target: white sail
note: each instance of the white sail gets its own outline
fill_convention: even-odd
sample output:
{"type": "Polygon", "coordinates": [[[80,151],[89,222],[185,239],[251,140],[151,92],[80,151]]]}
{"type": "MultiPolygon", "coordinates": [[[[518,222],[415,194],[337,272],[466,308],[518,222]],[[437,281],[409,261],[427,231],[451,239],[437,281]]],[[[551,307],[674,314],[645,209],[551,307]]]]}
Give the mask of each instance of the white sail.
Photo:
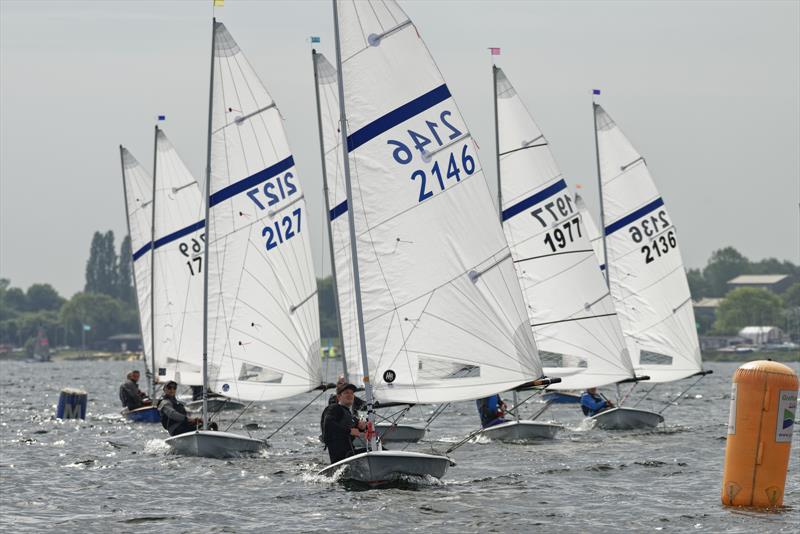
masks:
{"type": "Polygon", "coordinates": [[[151,363],[151,290],[151,250],[152,178],[148,172],[125,147],[120,147],[122,160],[123,180],[125,191],[127,221],[131,243],[134,283],[136,289],[145,364],[149,367],[151,363]]]}
{"type": "Polygon", "coordinates": [[[550,376],[563,376],[562,383],[552,385],[551,389],[581,389],[613,383],[633,377],[633,370],[611,296],[603,276],[597,267],[596,258],[567,184],[552,155],[545,137],[535,123],[520,97],[501,69],[495,67],[503,226],[528,306],[528,314],[546,374],[550,376]]]}
{"type": "MultiPolygon", "coordinates": [[[[338,1],[353,206],[340,206],[341,216],[353,208],[369,371],[375,395],[380,401],[434,403],[484,397],[541,377],[542,371],[510,253],[477,157],[477,148],[442,77],[413,24],[394,1],[368,2],[338,1]]],[[[345,347],[357,344],[350,338],[345,347]]]]}
{"type": "Polygon", "coordinates": [[[335,262],[336,284],[341,322],[343,350],[348,374],[353,380],[363,375],[354,290],[348,219],[346,215],[346,194],[339,124],[340,117],[337,73],[335,68],[323,55],[318,52],[315,56],[318,87],[328,188],[327,194],[330,207],[329,214],[333,254],[332,262],[335,262]]]}
{"type": "Polygon", "coordinates": [[[651,382],[666,382],[693,375],[703,368],[688,283],[677,242],[677,232],[651,177],[645,161],[601,106],[595,105],[599,159],[605,220],[605,231],[611,289],[636,373],[650,375],[651,382]]]}
{"type": "Polygon", "coordinates": [[[209,249],[208,342],[210,387],[231,397],[247,400],[264,400],[286,397],[313,389],[321,383],[317,289],[310,249],[306,203],[283,127],[281,116],[273,100],[223,24],[215,23],[214,72],[211,137],[211,167],[207,245],[209,249]]]}
{"type": "Polygon", "coordinates": [[[154,308],[153,315],[155,375],[157,382],[174,380],[183,385],[202,385],[202,364],[203,264],[204,230],[204,206],[198,184],[163,131],[159,129],[156,135],[155,208],[154,227],[155,231],[153,264],[154,274],[153,286],[154,308]]]}
{"type": "Polygon", "coordinates": [[[603,238],[597,226],[582,197],[576,193],[574,197],[575,203],[581,216],[581,221],[583,224],[595,254],[600,269],[605,277],[605,266],[603,238]]]}

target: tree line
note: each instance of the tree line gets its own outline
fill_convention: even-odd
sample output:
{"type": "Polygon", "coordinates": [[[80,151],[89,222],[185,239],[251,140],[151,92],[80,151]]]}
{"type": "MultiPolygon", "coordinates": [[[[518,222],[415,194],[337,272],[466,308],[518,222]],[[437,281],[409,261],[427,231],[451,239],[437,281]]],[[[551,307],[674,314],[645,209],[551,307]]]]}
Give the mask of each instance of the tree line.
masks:
{"type": "MultiPolygon", "coordinates": [[[[33,284],[26,290],[11,286],[9,279],[0,279],[0,344],[32,348],[39,328],[43,329],[53,345],[80,346],[85,324],[91,329],[85,332],[88,345],[121,333],[140,333],[137,300],[133,282],[133,269],[130,238],[124,237],[117,254],[114,232],[93,234],[86,268],[84,289],[66,300],[49,283],[33,284]]],[[[692,299],[698,300],[704,297],[722,298],[715,321],[702,317],[698,318],[698,332],[725,335],[735,334],[744,326],[780,326],[785,332],[800,334],[800,266],[773,258],[752,262],[731,246],[713,252],[704,269],[689,269],[687,273],[692,299]],[[786,274],[794,277],[795,283],[780,296],[764,289],[742,288],[728,291],[727,282],[740,274],[786,274]]],[[[332,277],[318,279],[321,338],[339,338],[332,277]]]]}
{"type": "MultiPolygon", "coordinates": [[[[129,236],[124,237],[117,254],[114,232],[110,230],[104,233],[95,232],[92,239],[86,268],[84,289],[66,300],[49,284],[33,284],[26,291],[18,287],[12,287],[9,279],[0,279],[0,345],[26,346],[31,353],[39,328],[43,329],[52,346],[81,346],[83,334],[89,347],[114,335],[126,333],[140,333],[137,298],[133,282],[133,269],[131,243],[129,236]],[[90,329],[83,332],[84,324],[90,329]]],[[[338,337],[338,332],[332,278],[318,279],[321,334],[323,338],[338,337]]]]}

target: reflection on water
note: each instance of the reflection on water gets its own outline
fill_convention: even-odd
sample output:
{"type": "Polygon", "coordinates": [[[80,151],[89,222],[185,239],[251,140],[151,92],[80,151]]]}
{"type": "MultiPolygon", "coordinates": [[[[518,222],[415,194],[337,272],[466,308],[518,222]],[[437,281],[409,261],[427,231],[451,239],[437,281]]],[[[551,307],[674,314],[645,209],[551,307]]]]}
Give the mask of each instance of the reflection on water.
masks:
{"type": "MultiPolygon", "coordinates": [[[[528,444],[492,442],[482,435],[453,452],[455,463],[443,481],[407,479],[384,491],[350,487],[315,474],[328,460],[319,440],[319,416],[328,397],[323,396],[270,440],[272,447],[253,458],[221,460],[172,456],[163,439],[168,436],[159,424],[128,423],[119,415],[117,389],[132,364],[124,362],[79,362],[38,364],[2,361],[2,394],[0,398],[0,515],[0,529],[19,531],[45,530],[97,532],[186,531],[220,532],[338,530],[528,531],[553,527],[568,531],[626,531],[795,532],[800,520],[800,435],[795,434],[784,509],[776,513],[724,509],[719,503],[731,377],[738,364],[709,364],[716,373],[703,379],[680,404],[665,411],[666,425],[658,430],[614,433],[591,428],[575,406],[556,405],[545,416],[567,426],[555,440],[528,444]],[[90,393],[87,421],[62,421],[52,418],[61,387],[82,387],[90,393]]],[[[472,401],[453,405],[433,425],[425,441],[406,450],[443,451],[477,428],[478,420],[472,401]]],[[[318,393],[313,392],[295,399],[254,405],[230,429],[263,439],[318,393]]],[[[686,385],[680,383],[658,386],[638,407],[659,408],[686,385]]],[[[405,421],[424,422],[432,407],[414,407],[405,421]]],[[[226,412],[221,420],[223,428],[239,414],[226,412]]],[[[532,401],[526,413],[533,414],[542,405],[532,401]]],[[[338,367],[328,363],[329,378],[334,378],[338,367]]],[[[629,402],[638,402],[637,389],[629,402]]]]}

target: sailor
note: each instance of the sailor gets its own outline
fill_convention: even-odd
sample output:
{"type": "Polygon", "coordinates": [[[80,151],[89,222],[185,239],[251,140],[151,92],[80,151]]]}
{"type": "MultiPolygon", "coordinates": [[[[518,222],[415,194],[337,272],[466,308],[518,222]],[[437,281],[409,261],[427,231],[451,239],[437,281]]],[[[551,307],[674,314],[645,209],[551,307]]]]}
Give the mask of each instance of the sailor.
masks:
{"type": "Polygon", "coordinates": [[[597,388],[589,388],[581,395],[581,408],[584,414],[589,417],[593,416],[603,411],[614,408],[614,404],[597,393],[597,388]]]}
{"type": "MultiPolygon", "coordinates": [[[[355,415],[358,416],[358,411],[366,409],[367,403],[362,399],[354,395],[354,400],[352,409],[355,415]]],[[[329,398],[328,405],[338,404],[338,394],[332,394],[329,398]]],[[[348,383],[344,375],[340,375],[336,383],[337,387],[343,384],[348,383]]]]}
{"type": "Polygon", "coordinates": [[[161,415],[161,422],[163,427],[168,430],[169,434],[172,436],[196,430],[198,425],[202,425],[202,418],[190,417],[183,403],[177,400],[176,396],[177,384],[175,381],[169,381],[164,386],[164,394],[158,403],[158,409],[161,415]]]}
{"type": "Polygon", "coordinates": [[[476,401],[481,421],[482,428],[485,428],[507,422],[504,418],[506,406],[498,394],[494,395],[486,398],[480,399],[476,401]]]}
{"type": "Polygon", "coordinates": [[[119,387],[119,397],[122,405],[130,411],[146,406],[153,404],[145,393],[140,390],[138,386],[138,381],[141,373],[137,370],[133,370],[126,375],[126,381],[119,387]]]}
{"type": "Polygon", "coordinates": [[[353,444],[354,438],[361,436],[362,432],[366,430],[366,422],[357,418],[353,411],[356,386],[348,382],[337,385],[336,392],[337,403],[328,405],[323,412],[321,425],[322,429],[322,439],[328,449],[330,460],[332,464],[351,456],[365,451],[363,449],[355,449],[353,444]]]}

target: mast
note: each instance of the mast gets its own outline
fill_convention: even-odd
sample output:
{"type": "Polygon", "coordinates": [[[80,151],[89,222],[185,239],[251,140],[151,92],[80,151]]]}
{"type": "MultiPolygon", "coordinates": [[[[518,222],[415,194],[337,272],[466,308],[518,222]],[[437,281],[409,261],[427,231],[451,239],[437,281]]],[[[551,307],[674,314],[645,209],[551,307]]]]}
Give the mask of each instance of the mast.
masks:
{"type": "MultiPolygon", "coordinates": [[[[606,240],[604,208],[602,183],[599,156],[599,149],[597,129],[597,108],[600,106],[594,102],[594,95],[592,102],[593,109],[594,129],[594,133],[596,157],[596,162],[600,209],[600,221],[601,225],[600,229],[603,241],[604,267],[604,274],[607,285],[610,289],[610,280],[607,247],[606,240]]],[[[593,90],[593,95],[595,94],[593,90]]]]}
{"type": "Polygon", "coordinates": [[[321,162],[322,170],[324,200],[325,204],[325,216],[329,237],[329,252],[331,264],[333,289],[335,305],[337,313],[337,325],[339,337],[342,343],[342,358],[343,372],[345,380],[349,382],[349,376],[343,338],[343,329],[341,321],[341,313],[339,303],[338,289],[335,258],[334,253],[332,226],[330,216],[330,204],[328,195],[329,187],[328,187],[324,140],[322,125],[321,108],[319,90],[319,83],[316,57],[317,53],[315,49],[312,49],[312,60],[314,72],[316,105],[318,128],[320,143],[321,162]]]}
{"type": "MultiPolygon", "coordinates": [[[[501,174],[500,154],[499,133],[498,107],[497,86],[497,77],[498,67],[492,64],[493,84],[494,123],[496,157],[497,190],[499,221],[502,228],[503,220],[501,174]]],[[[519,421],[520,419],[518,401],[518,393],[515,388],[512,393],[515,419],[519,421]]]]}
{"type": "Polygon", "coordinates": [[[156,123],[154,131],[153,183],[152,189],[151,208],[151,240],[150,253],[151,257],[150,282],[150,303],[151,323],[150,327],[151,335],[151,366],[152,378],[150,387],[153,395],[155,394],[155,387],[158,375],[155,366],[155,306],[154,302],[155,262],[155,252],[154,248],[155,242],[155,218],[156,212],[155,208],[156,196],[157,162],[158,136],[159,129],[156,123]]]}
{"type": "MultiPolygon", "coordinates": [[[[126,223],[129,239],[131,235],[130,228],[130,217],[127,190],[127,182],[125,172],[123,146],[119,144],[121,165],[122,171],[123,189],[126,213],[126,223]]],[[[135,272],[135,268],[133,264],[133,260],[131,257],[131,273],[133,280],[134,288],[138,304],[138,290],[135,272]]],[[[149,392],[152,400],[154,395],[154,379],[155,375],[153,373],[153,379],[149,381],[149,392]]],[[[137,313],[137,315],[139,322],[139,331],[142,332],[141,314],[137,313]]],[[[147,361],[146,356],[143,355],[143,359],[146,369],[147,367],[147,361]]],[[[155,372],[151,367],[151,373],[155,372]]]]}
{"type": "Polygon", "coordinates": [[[492,67],[493,75],[493,92],[494,114],[494,130],[495,136],[496,162],[498,207],[501,226],[502,224],[502,196],[500,170],[499,136],[498,119],[497,83],[497,74],[498,68],[493,63],[492,67]]]}
{"type": "MultiPolygon", "coordinates": [[[[350,239],[357,318],[363,373],[363,378],[365,389],[369,427],[371,428],[373,423],[373,395],[372,386],[370,381],[366,345],[357,251],[354,216],[354,207],[351,183],[349,160],[348,141],[342,67],[337,0],[333,0],[334,27],[335,37],[337,80],[339,96],[340,118],[345,182],[346,186],[347,209],[350,239]]],[[[369,450],[376,450],[376,440],[374,434],[370,433],[370,438],[367,443],[369,450]]]]}
{"type": "Polygon", "coordinates": [[[203,349],[202,370],[203,386],[202,407],[203,429],[208,430],[208,412],[207,407],[208,389],[208,277],[209,244],[211,238],[209,213],[210,209],[209,203],[210,193],[210,173],[212,126],[212,113],[214,90],[214,69],[215,47],[216,19],[212,17],[212,39],[210,67],[210,87],[209,96],[207,150],[205,195],[205,233],[206,237],[204,251],[203,264],[203,349]]]}

